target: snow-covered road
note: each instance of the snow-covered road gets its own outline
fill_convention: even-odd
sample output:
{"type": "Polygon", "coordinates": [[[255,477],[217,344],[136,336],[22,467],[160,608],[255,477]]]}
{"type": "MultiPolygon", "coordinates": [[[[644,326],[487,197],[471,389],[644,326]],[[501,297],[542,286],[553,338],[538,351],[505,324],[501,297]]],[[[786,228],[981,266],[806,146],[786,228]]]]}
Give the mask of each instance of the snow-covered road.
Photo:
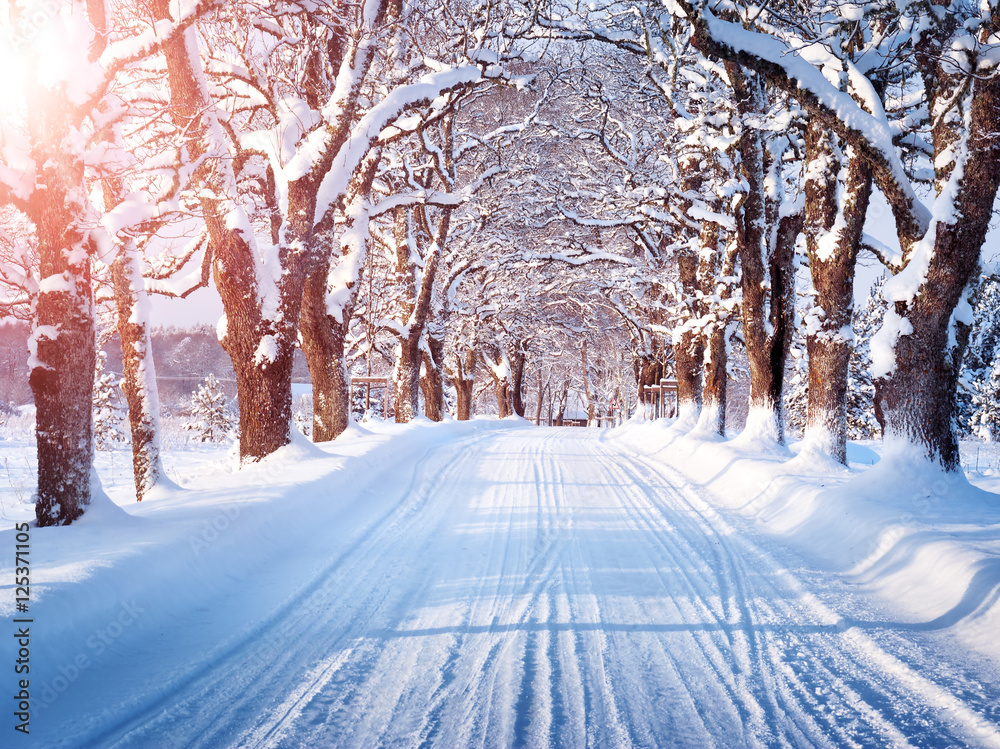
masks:
{"type": "MultiPolygon", "coordinates": [[[[447,747],[507,746],[996,746],[998,685],[983,679],[973,661],[928,627],[899,623],[835,577],[820,574],[713,510],[698,488],[656,462],[627,452],[598,429],[510,429],[436,447],[415,461],[386,468],[385,490],[396,493],[387,511],[343,548],[331,548],[315,576],[256,636],[182,680],[181,687],[141,710],[109,720],[87,743],[116,746],[447,747]]],[[[122,657],[150,663],[166,655],[146,637],[122,657]]],[[[296,556],[273,561],[273,575],[290,574],[296,556]]],[[[179,615],[178,627],[191,627],[191,620],[179,615]]]]}

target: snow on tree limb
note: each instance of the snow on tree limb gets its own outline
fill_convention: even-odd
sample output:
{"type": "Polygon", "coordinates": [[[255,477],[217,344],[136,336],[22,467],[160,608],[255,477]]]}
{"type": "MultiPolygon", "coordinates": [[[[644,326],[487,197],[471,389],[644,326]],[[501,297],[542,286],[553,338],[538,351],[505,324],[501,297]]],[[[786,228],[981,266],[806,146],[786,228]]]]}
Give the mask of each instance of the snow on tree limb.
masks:
{"type": "MultiPolygon", "coordinates": [[[[916,195],[894,145],[894,134],[880,105],[870,114],[850,94],[831,83],[815,65],[805,58],[801,50],[809,46],[806,42],[791,45],[774,36],[745,29],[741,24],[721,19],[701,0],[676,0],[676,11],[692,23],[696,45],[706,54],[735,62],[763,73],[771,82],[823,116],[853,142],[864,149],[873,162],[877,182],[896,212],[900,228],[915,240],[924,235],[931,219],[930,212],[916,195]]],[[[853,90],[866,102],[877,101],[870,88],[870,82],[855,69],[850,73],[853,90]]]]}
{"type": "Polygon", "coordinates": [[[330,165],[321,182],[316,196],[317,204],[314,225],[319,225],[329,220],[330,213],[343,198],[347,191],[351,178],[382,130],[407,108],[431,101],[449,91],[475,84],[486,79],[484,72],[478,65],[468,65],[424,75],[418,82],[393,89],[386,97],[361,118],[330,165]]]}

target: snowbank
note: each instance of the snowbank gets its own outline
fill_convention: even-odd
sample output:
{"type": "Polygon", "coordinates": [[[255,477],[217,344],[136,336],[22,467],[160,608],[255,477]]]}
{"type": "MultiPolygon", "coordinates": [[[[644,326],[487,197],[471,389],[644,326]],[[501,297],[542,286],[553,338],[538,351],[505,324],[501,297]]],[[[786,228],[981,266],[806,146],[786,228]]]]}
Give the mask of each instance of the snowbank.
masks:
{"type": "Polygon", "coordinates": [[[881,445],[848,444],[849,468],[823,459],[800,443],[784,449],[769,443],[762,450],[743,439],[725,440],[663,420],[650,423],[629,423],[613,431],[609,437],[631,450],[664,462],[687,478],[691,487],[707,496],[720,508],[747,519],[754,530],[785,542],[819,569],[838,574],[845,584],[873,590],[916,630],[950,630],[963,642],[1000,663],[1000,642],[995,634],[1000,615],[1000,496],[982,487],[1000,489],[1000,480],[973,473],[974,486],[964,475],[944,473],[904,446],[889,446],[880,457],[881,445]]]}

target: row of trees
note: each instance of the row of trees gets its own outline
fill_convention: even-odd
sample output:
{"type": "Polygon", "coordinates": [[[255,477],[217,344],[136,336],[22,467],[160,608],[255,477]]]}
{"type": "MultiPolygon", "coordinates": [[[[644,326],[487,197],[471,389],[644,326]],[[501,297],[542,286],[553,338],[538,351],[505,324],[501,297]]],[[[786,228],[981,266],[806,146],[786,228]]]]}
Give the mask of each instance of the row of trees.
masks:
{"type": "Polygon", "coordinates": [[[502,64],[511,57],[512,19],[485,6],[411,5],[383,0],[358,4],[169,2],[107,4],[90,0],[45,9],[10,3],[8,23],[23,83],[4,120],[0,202],[7,206],[4,279],[14,290],[4,309],[28,308],[32,318],[30,381],[37,409],[39,484],[36,508],[40,525],[71,523],[89,503],[93,441],[90,402],[95,370],[95,281],[105,272],[117,308],[139,499],[162,478],[156,425],[158,407],[149,339],[148,292],[183,296],[213,280],[226,310],[218,331],[235,369],[240,409],[240,450],[243,460],[259,460],[290,441],[292,355],[300,338],[314,382],[315,438],[332,439],[346,424],[343,342],[360,285],[372,222],[384,216],[392,231],[371,229],[393,248],[412,278],[413,306],[398,333],[410,365],[398,367],[398,398],[413,387],[413,361],[426,321],[427,297],[450,227],[450,215],[489,175],[495,136],[487,131],[456,138],[453,122],[466,101],[484,88],[517,83],[502,64]]]}
{"type": "MultiPolygon", "coordinates": [[[[680,1],[634,6],[632,13],[618,13],[615,5],[592,6],[583,16],[575,5],[548,6],[538,21],[548,36],[599,41],[642,60],[646,77],[670,104],[675,126],[668,158],[677,165],[672,206],[691,248],[677,253],[683,295],[693,320],[716,300],[697,284],[702,261],[710,268],[704,277],[719,280],[720,237],[735,251],[739,268],[742,328],[751,374],[752,429],[756,437],[782,438],[781,396],[794,319],[794,246],[803,235],[814,301],[805,317],[808,357],[807,439],[814,450],[845,460],[848,368],[852,349],[853,282],[858,254],[866,249],[884,261],[892,275],[883,292],[890,305],[872,346],[875,411],[887,440],[917,444],[926,456],[949,471],[959,468],[956,387],[972,320],[970,300],[980,282],[982,247],[996,197],[998,174],[996,51],[1000,20],[995,3],[907,2],[760,3],[680,1]],[[899,250],[895,252],[864,234],[869,202],[876,187],[891,207],[899,250]]],[[[698,362],[710,336],[693,335],[676,350],[682,398],[694,408],[699,405],[698,378],[687,376],[688,361],[698,362]]]]}

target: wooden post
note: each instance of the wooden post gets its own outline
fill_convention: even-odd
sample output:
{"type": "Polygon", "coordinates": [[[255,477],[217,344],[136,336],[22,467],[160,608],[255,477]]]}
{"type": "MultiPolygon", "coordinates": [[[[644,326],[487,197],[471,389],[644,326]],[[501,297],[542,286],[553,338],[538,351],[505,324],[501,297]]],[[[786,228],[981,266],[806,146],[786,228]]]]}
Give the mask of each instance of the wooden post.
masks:
{"type": "Polygon", "coordinates": [[[384,391],[384,399],[383,397],[384,407],[383,416],[388,419],[389,399],[389,393],[391,385],[391,380],[387,377],[355,377],[350,379],[350,387],[353,393],[353,387],[357,385],[366,385],[366,400],[370,395],[370,391],[373,385],[375,388],[382,387],[384,391]]]}

